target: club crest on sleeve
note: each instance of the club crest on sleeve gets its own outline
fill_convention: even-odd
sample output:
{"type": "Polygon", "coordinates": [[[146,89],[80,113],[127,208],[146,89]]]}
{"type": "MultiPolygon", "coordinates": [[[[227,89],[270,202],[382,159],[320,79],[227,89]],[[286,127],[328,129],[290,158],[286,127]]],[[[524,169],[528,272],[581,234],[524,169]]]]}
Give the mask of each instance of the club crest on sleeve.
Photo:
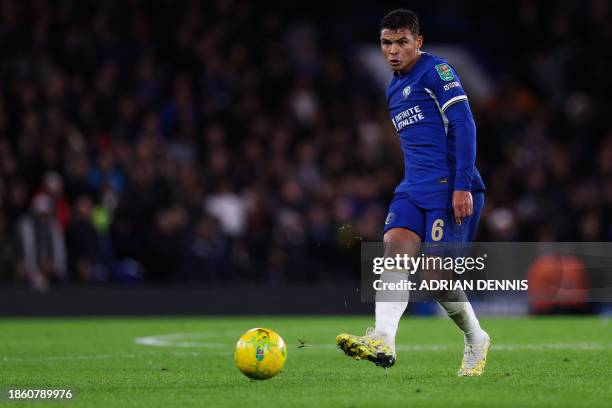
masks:
{"type": "Polygon", "coordinates": [[[452,70],[448,64],[444,63],[443,64],[439,64],[435,66],[437,72],[441,79],[445,81],[449,81],[454,79],[454,75],[452,70]]]}
{"type": "Polygon", "coordinates": [[[412,86],[408,85],[403,90],[402,94],[404,99],[408,98],[411,92],[411,87],[412,86]]]}

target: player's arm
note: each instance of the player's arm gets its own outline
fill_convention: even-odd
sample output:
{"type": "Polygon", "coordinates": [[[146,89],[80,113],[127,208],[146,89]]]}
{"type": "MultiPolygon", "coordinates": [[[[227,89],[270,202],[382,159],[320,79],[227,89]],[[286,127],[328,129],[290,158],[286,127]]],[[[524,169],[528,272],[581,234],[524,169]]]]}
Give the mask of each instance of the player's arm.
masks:
{"type": "Polygon", "coordinates": [[[476,154],[476,129],[472,113],[469,106],[467,97],[461,85],[459,77],[453,68],[449,64],[443,63],[435,66],[430,72],[431,85],[442,114],[448,119],[448,125],[455,135],[456,170],[452,203],[456,222],[460,223],[462,218],[472,215],[473,205],[471,191],[476,154]]]}
{"type": "Polygon", "coordinates": [[[445,113],[449,121],[449,126],[454,132],[455,137],[456,169],[453,198],[453,207],[457,223],[460,223],[461,218],[471,216],[473,211],[473,205],[471,193],[472,181],[476,156],[476,128],[472,113],[466,100],[454,104],[446,109],[445,113]]]}

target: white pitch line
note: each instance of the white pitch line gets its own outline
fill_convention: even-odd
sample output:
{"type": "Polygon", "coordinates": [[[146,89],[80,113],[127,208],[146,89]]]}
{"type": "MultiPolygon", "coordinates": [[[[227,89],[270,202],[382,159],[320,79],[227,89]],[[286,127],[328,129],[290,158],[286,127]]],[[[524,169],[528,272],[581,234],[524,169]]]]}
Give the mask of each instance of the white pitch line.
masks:
{"type": "MultiPolygon", "coordinates": [[[[214,333],[208,332],[202,332],[200,333],[176,333],[135,338],[134,342],[140,345],[159,347],[202,348],[226,349],[231,350],[234,345],[229,343],[193,341],[193,339],[204,338],[214,338],[214,333]]],[[[536,350],[612,350],[612,343],[594,343],[590,342],[574,343],[550,343],[498,344],[494,342],[492,345],[492,350],[499,351],[536,350]]],[[[442,351],[450,349],[452,346],[448,344],[398,344],[395,349],[403,351],[442,351]]],[[[333,344],[312,344],[306,343],[304,348],[327,349],[334,349],[337,347],[333,344]]]]}
{"type": "Polygon", "coordinates": [[[578,350],[576,351],[585,350],[608,350],[612,349],[612,344],[590,343],[555,343],[533,344],[502,344],[496,345],[493,342],[492,347],[493,350],[513,351],[516,350],[578,350]]]}
{"type": "MultiPolygon", "coordinates": [[[[521,344],[499,344],[493,343],[492,350],[497,351],[510,351],[533,350],[541,351],[552,350],[585,351],[605,351],[612,350],[612,343],[559,343],[521,344]]],[[[225,349],[223,353],[231,351],[233,345],[226,343],[191,342],[180,342],[173,344],[168,337],[179,339],[191,334],[178,334],[151,336],[133,339],[138,344],[148,346],[167,347],[215,349],[225,349]],[[153,341],[159,337],[163,337],[162,341],[153,341]]],[[[150,353],[129,353],[82,355],[42,356],[19,357],[9,356],[0,356],[0,361],[9,362],[44,361],[102,360],[104,359],[152,357],[150,353]]],[[[417,344],[409,345],[402,344],[395,347],[399,351],[445,351],[452,347],[447,344],[439,344],[421,345],[417,344]]],[[[173,351],[172,355],[178,357],[196,357],[206,354],[201,351],[173,351]]],[[[308,344],[303,348],[326,349],[336,349],[335,344],[308,344]]]]}
{"type": "Polygon", "coordinates": [[[211,337],[212,333],[202,332],[204,333],[175,333],[155,336],[139,337],[134,339],[135,343],[148,346],[166,347],[209,348],[224,348],[229,347],[227,343],[204,342],[192,341],[182,341],[187,340],[211,337]]]}

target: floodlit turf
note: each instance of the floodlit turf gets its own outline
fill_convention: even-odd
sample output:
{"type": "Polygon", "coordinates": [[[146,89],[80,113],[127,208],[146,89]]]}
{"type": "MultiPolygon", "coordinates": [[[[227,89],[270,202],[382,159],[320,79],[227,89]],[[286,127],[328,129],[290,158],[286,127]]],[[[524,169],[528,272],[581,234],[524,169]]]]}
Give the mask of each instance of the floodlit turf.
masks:
{"type": "MultiPolygon", "coordinates": [[[[73,402],[35,404],[35,406],[105,407],[200,406],[366,407],[381,406],[489,407],[610,406],[612,399],[612,321],[599,318],[483,318],[483,325],[494,341],[483,378],[456,378],[462,352],[462,337],[450,320],[435,318],[406,318],[400,326],[398,363],[388,373],[368,362],[351,360],[334,347],[335,336],[341,332],[362,333],[371,322],[371,318],[351,317],[249,317],[231,318],[19,319],[0,319],[0,387],[6,395],[6,388],[71,388],[76,394],[73,402]],[[258,325],[277,330],[288,343],[288,361],[282,373],[268,381],[250,381],[233,366],[233,346],[241,333],[258,325]],[[137,340],[158,345],[137,344],[137,340]]],[[[0,407],[25,403],[8,403],[5,394],[0,400],[0,407]]]]}

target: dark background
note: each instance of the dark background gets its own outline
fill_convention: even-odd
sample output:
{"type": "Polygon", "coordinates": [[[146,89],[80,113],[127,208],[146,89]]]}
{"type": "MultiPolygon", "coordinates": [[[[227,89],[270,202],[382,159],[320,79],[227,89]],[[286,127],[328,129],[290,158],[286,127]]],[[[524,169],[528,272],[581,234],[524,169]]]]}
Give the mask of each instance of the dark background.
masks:
{"type": "Polygon", "coordinates": [[[478,165],[488,189],[478,241],[609,241],[612,237],[612,127],[609,120],[611,108],[612,12],[608,1],[509,2],[481,1],[393,2],[354,2],[320,6],[303,3],[283,7],[243,1],[33,1],[1,0],[0,11],[0,282],[7,287],[21,286],[44,290],[72,286],[197,284],[211,287],[252,284],[274,287],[305,284],[335,285],[359,279],[359,242],[379,241],[388,203],[403,171],[401,153],[387,114],[383,91],[356,57],[361,45],[377,45],[379,19],[394,7],[410,7],[420,15],[425,44],[453,44],[471,52],[495,82],[494,95],[485,101],[471,103],[478,129],[478,165]]]}

